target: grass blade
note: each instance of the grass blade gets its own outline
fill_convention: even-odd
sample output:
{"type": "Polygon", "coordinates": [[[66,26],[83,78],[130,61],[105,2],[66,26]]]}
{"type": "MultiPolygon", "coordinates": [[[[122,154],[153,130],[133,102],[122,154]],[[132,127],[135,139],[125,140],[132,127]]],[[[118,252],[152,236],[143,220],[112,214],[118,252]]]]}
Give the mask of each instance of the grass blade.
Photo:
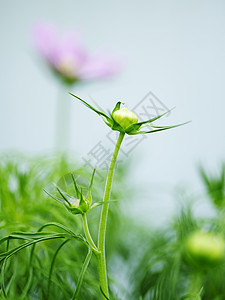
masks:
{"type": "Polygon", "coordinates": [[[72,300],[75,300],[77,297],[79,293],[84,277],[86,271],[88,266],[91,259],[92,253],[91,247],[89,245],[88,250],[88,252],[82,267],[81,273],[80,273],[76,289],[74,294],[72,298],[72,300]]]}
{"type": "Polygon", "coordinates": [[[47,293],[46,299],[48,299],[49,295],[50,287],[51,283],[51,279],[52,275],[55,262],[57,256],[59,252],[66,243],[70,241],[70,239],[68,239],[62,243],[57,249],[53,257],[50,268],[48,280],[47,293]]]}

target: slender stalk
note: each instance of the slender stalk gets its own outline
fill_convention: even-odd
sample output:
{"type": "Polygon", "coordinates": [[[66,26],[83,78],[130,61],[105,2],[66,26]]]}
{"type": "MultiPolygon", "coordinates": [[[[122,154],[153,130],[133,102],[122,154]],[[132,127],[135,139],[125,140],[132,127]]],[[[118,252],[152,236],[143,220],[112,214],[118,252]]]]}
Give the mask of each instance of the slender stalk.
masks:
{"type": "Polygon", "coordinates": [[[70,139],[70,131],[71,111],[71,102],[69,98],[67,93],[65,93],[65,87],[67,88],[67,86],[61,86],[60,85],[60,89],[57,101],[56,114],[56,121],[55,119],[56,125],[55,146],[58,151],[60,151],[64,152],[68,150],[70,139]]]}
{"type": "MultiPolygon", "coordinates": [[[[109,207],[109,203],[110,197],[113,178],[115,167],[116,162],[120,147],[124,137],[125,133],[120,133],[115,148],[110,165],[107,178],[104,197],[103,201],[105,202],[102,207],[101,217],[100,222],[98,240],[98,249],[100,253],[97,257],[98,268],[100,285],[103,293],[109,298],[108,284],[107,277],[106,263],[105,254],[105,239],[106,231],[107,219],[109,207]]],[[[102,299],[106,300],[105,299],[105,298],[102,294],[102,299]]]]}
{"type": "Polygon", "coordinates": [[[99,254],[99,252],[91,236],[88,226],[87,218],[86,214],[83,214],[82,217],[83,225],[86,237],[91,246],[93,251],[95,254],[99,254]]]}

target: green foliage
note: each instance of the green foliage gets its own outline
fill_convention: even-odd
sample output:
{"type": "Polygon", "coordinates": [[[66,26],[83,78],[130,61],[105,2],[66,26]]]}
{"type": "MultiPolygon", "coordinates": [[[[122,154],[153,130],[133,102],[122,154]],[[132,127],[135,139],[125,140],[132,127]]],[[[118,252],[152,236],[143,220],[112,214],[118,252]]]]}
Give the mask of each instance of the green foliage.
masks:
{"type": "MultiPolygon", "coordinates": [[[[44,158],[28,159],[16,155],[6,156],[1,157],[0,168],[0,186],[1,224],[0,231],[3,238],[0,243],[2,281],[1,299],[7,294],[7,299],[70,299],[80,290],[78,299],[98,299],[100,293],[95,259],[91,259],[91,253],[90,248],[87,256],[87,241],[82,237],[83,232],[81,219],[71,214],[59,203],[51,199],[44,193],[43,188],[50,190],[55,187],[49,182],[56,182],[59,187],[74,193],[74,186],[71,177],[71,173],[76,174],[72,168],[76,163],[67,157],[44,158]],[[52,232],[44,232],[50,225],[52,232]],[[76,236],[81,242],[73,241],[76,236]],[[81,290],[80,286],[84,277],[84,281],[81,290]]],[[[104,183],[99,175],[95,179],[97,188],[93,189],[93,201],[95,202],[102,198],[102,191],[104,183]]],[[[90,179],[92,170],[80,169],[78,173],[82,175],[78,181],[85,189],[86,178],[90,179]]],[[[117,187],[112,194],[112,200],[121,199],[123,194],[121,180],[117,180],[117,187]]],[[[96,216],[91,212],[89,218],[90,223],[95,223],[93,230],[97,232],[96,216]]],[[[122,174],[124,169],[118,168],[118,174],[122,174]]],[[[112,208],[111,214],[115,213],[116,209],[112,208]]],[[[109,230],[112,228],[109,222],[109,230]]],[[[98,208],[95,213],[99,214],[98,208]]],[[[117,202],[113,205],[118,206],[117,202]]]]}
{"type": "Polygon", "coordinates": [[[170,225],[163,229],[149,232],[148,243],[142,243],[142,251],[136,265],[133,270],[133,283],[134,281],[133,291],[134,297],[129,299],[136,299],[141,295],[143,300],[152,299],[162,300],[197,299],[209,300],[210,299],[220,300],[224,299],[225,293],[225,288],[223,279],[225,275],[225,265],[223,260],[215,266],[203,263],[199,265],[187,259],[186,253],[184,250],[185,242],[191,233],[201,229],[214,235],[224,235],[224,227],[221,231],[221,225],[217,215],[215,218],[208,219],[196,218],[190,205],[186,204],[179,212],[170,225]]]}
{"type": "Polygon", "coordinates": [[[204,183],[207,190],[209,196],[212,201],[218,209],[221,209],[225,207],[225,164],[222,164],[220,172],[220,174],[214,175],[210,174],[205,171],[203,167],[199,167],[201,177],[204,183]]]}
{"type": "MultiPolygon", "coordinates": [[[[0,163],[0,203],[1,207],[0,216],[0,232],[1,288],[0,299],[25,299],[29,300],[40,299],[61,299],[98,300],[101,293],[98,280],[96,260],[86,239],[82,227],[81,216],[75,216],[59,203],[51,199],[43,191],[43,187],[51,194],[56,187],[49,182],[56,182],[58,187],[66,193],[75,196],[77,192],[75,188],[71,173],[75,175],[77,186],[82,187],[83,193],[87,196],[92,170],[83,169],[75,170],[76,163],[67,157],[43,158],[29,159],[16,156],[2,156],[0,163]],[[76,177],[79,172],[82,176],[76,177]]],[[[130,187],[126,189],[124,180],[128,165],[117,168],[110,206],[107,241],[107,254],[109,273],[110,300],[178,300],[182,299],[223,300],[225,296],[225,266],[224,261],[215,266],[195,265],[187,259],[184,249],[185,241],[190,234],[199,230],[225,236],[225,229],[223,204],[224,188],[224,165],[220,175],[215,176],[203,175],[205,186],[208,192],[209,198],[216,207],[216,216],[209,218],[201,218],[196,216],[192,204],[183,199],[186,203],[177,213],[173,220],[164,227],[150,229],[146,226],[140,225],[136,219],[132,219],[127,215],[125,207],[132,201],[132,191],[130,187]]],[[[93,203],[101,202],[104,183],[101,177],[96,174],[92,190],[92,197],[93,203]]],[[[92,236],[96,240],[98,229],[98,223],[100,211],[96,208],[88,213],[88,221],[92,236]]]]}

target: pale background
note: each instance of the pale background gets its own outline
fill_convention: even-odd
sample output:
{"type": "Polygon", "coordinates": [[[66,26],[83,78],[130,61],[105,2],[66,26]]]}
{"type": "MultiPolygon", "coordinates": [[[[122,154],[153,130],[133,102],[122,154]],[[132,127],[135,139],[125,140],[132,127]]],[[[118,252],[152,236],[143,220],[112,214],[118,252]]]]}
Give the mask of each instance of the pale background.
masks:
{"type": "MultiPolygon", "coordinates": [[[[0,153],[16,150],[31,155],[50,152],[54,149],[55,137],[55,127],[56,99],[60,88],[56,80],[40,64],[31,42],[32,27],[40,20],[47,21],[56,25],[63,30],[78,28],[82,32],[85,45],[91,50],[109,49],[112,54],[123,58],[127,63],[119,76],[107,81],[100,81],[72,89],[73,92],[89,101],[91,95],[102,107],[111,109],[116,101],[123,100],[130,109],[137,104],[150,90],[169,108],[176,107],[166,121],[171,124],[192,120],[188,125],[166,132],[150,135],[132,151],[128,158],[133,162],[128,175],[128,184],[136,185],[139,190],[136,195],[135,204],[132,210],[140,220],[147,220],[151,223],[161,224],[177,211],[178,206],[175,194],[184,187],[188,193],[201,196],[203,192],[197,170],[198,163],[203,163],[209,170],[218,171],[220,164],[224,159],[225,148],[224,133],[225,89],[224,85],[225,65],[225,1],[194,0],[184,1],[57,1],[42,1],[0,1],[0,34],[1,38],[0,55],[0,78],[1,82],[0,105],[0,153]]],[[[64,99],[72,102],[72,120],[71,149],[80,161],[100,140],[104,141],[108,130],[100,118],[79,103],[75,103],[68,94],[64,99]]],[[[195,200],[201,200],[197,206],[199,213],[204,214],[209,212],[202,196],[195,200]]]]}

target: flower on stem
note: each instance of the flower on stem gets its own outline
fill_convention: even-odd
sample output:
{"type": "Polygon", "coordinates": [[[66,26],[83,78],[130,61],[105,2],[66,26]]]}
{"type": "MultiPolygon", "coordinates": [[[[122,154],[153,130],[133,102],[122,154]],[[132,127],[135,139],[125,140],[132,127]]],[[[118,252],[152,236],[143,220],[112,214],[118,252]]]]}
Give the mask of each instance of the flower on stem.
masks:
{"type": "Polygon", "coordinates": [[[52,26],[48,24],[38,24],[34,31],[34,39],[35,47],[51,68],[63,81],[72,84],[78,81],[97,79],[106,78],[118,72],[121,68],[122,65],[120,60],[99,53],[94,55],[87,53],[82,44],[78,33],[74,32],[66,35],[62,35],[52,26]]]}
{"type": "Polygon", "coordinates": [[[186,123],[179,124],[171,126],[155,126],[151,124],[153,122],[170,112],[170,110],[158,116],[148,120],[142,122],[138,122],[138,117],[134,112],[130,111],[126,108],[120,108],[123,103],[118,101],[111,113],[107,114],[106,113],[95,108],[79,97],[71,93],[69,94],[79,100],[90,109],[102,117],[104,122],[108,126],[113,130],[128,134],[129,135],[145,134],[150,133],[161,131],[177,127],[186,124],[186,123]],[[151,125],[151,130],[140,130],[147,125],[151,125]]]}
{"type": "Polygon", "coordinates": [[[75,196],[71,196],[56,185],[56,189],[61,198],[55,196],[51,194],[45,190],[46,193],[51,197],[61,203],[73,214],[82,214],[87,213],[96,206],[101,205],[101,203],[94,203],[92,206],[92,199],[91,190],[93,182],[95,172],[95,168],[94,170],[91,179],[90,185],[89,185],[87,193],[85,197],[82,190],[82,188],[79,188],[76,182],[74,175],[72,173],[71,175],[74,186],[75,192],[75,196]]]}

